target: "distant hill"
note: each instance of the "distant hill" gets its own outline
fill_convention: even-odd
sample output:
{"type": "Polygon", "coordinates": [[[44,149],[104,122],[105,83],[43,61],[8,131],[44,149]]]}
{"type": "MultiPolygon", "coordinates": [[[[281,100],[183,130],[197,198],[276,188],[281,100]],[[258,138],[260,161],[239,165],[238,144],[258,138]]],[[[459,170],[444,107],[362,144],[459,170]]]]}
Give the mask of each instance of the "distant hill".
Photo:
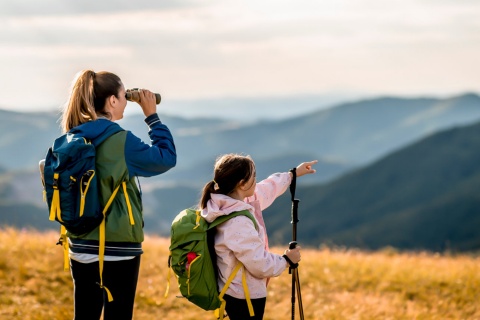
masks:
{"type": "MultiPolygon", "coordinates": [[[[308,154],[320,160],[319,168],[324,168],[313,178],[317,182],[326,182],[352,169],[369,163],[393,151],[440,130],[458,125],[470,124],[480,119],[480,97],[474,94],[467,94],[446,99],[420,98],[416,99],[380,98],[344,104],[287,120],[256,123],[249,125],[222,123],[224,125],[212,126],[207,130],[199,130],[194,126],[189,130],[177,131],[172,127],[179,156],[177,169],[159,179],[191,183],[203,181],[195,172],[204,172],[199,168],[206,163],[212,163],[216,156],[230,152],[249,154],[257,161],[269,161],[273,164],[288,155],[308,154]],[[189,175],[187,179],[175,175],[194,170],[194,174],[189,175]]],[[[147,137],[143,127],[136,134],[147,137]]],[[[140,118],[133,123],[141,123],[140,118]]]]}
{"type": "Polygon", "coordinates": [[[415,140],[447,127],[472,123],[480,118],[480,97],[472,93],[448,99],[431,99],[427,98],[417,99],[381,98],[344,104],[288,120],[259,123],[222,132],[207,132],[202,135],[181,136],[177,138],[181,146],[187,146],[189,151],[199,155],[205,154],[205,148],[214,154],[224,153],[228,150],[247,152],[257,159],[269,158],[287,153],[313,153],[322,159],[330,159],[349,164],[364,164],[369,162],[415,140]]]}
{"type": "MultiPolygon", "coordinates": [[[[473,125],[451,129],[433,135],[383,158],[372,164],[325,185],[298,186],[296,195],[300,200],[299,211],[298,240],[306,246],[318,246],[323,243],[373,249],[391,246],[403,249],[414,249],[468,251],[480,249],[480,196],[478,192],[480,188],[480,122],[473,125]]],[[[201,189],[192,185],[152,188],[143,186],[146,179],[141,179],[144,197],[145,227],[147,232],[168,236],[172,218],[186,207],[194,206],[198,201],[201,189]]],[[[48,221],[45,206],[24,204],[14,205],[6,200],[13,198],[13,180],[4,175],[0,180],[0,203],[0,223],[21,227],[34,226],[40,229],[57,227],[48,221]]],[[[291,240],[290,195],[287,190],[264,214],[272,244],[286,243],[291,240]]]]}
{"type": "MultiPolygon", "coordinates": [[[[215,157],[207,160],[200,160],[195,165],[184,169],[180,168],[175,168],[172,172],[168,172],[166,176],[170,175],[175,176],[176,183],[182,185],[190,185],[197,188],[204,185],[207,182],[212,179],[213,167],[215,161],[215,157]]],[[[279,172],[287,170],[300,162],[316,159],[316,155],[312,153],[292,153],[270,158],[255,160],[257,176],[264,178],[274,172],[279,172]]],[[[325,181],[333,178],[347,171],[350,167],[341,164],[325,161],[321,161],[318,167],[317,173],[322,176],[321,181],[325,181]]],[[[315,179],[315,177],[311,176],[301,182],[312,184],[318,183],[319,179],[315,179]]],[[[164,177],[160,176],[158,180],[163,180],[164,177]]]]}
{"type": "Polygon", "coordinates": [[[33,228],[39,230],[59,230],[60,224],[49,221],[48,216],[48,210],[44,208],[40,208],[34,205],[26,203],[6,203],[0,202],[0,226],[11,226],[19,229],[26,228],[33,228]]]}
{"type": "Polygon", "coordinates": [[[60,131],[59,123],[57,121],[60,115],[52,113],[23,113],[0,110],[0,166],[8,170],[15,169],[29,169],[36,168],[39,160],[45,156],[47,148],[52,144],[54,138],[59,135],[60,131]]]}
{"type": "Polygon", "coordinates": [[[12,226],[18,228],[34,228],[40,230],[51,230],[49,229],[59,230],[59,224],[49,221],[49,217],[47,205],[43,202],[42,187],[38,169],[32,170],[9,171],[0,173],[0,226],[12,226]]]}
{"type": "MultiPolygon", "coordinates": [[[[478,164],[480,159],[480,124],[471,124],[480,119],[480,98],[472,93],[448,99],[412,99],[382,98],[341,105],[290,120],[265,122],[248,125],[242,123],[216,119],[189,119],[161,116],[162,120],[169,125],[175,138],[179,158],[177,167],[157,178],[141,178],[147,232],[167,235],[172,218],[181,210],[196,204],[202,185],[211,179],[213,163],[217,155],[227,152],[251,154],[256,162],[259,180],[276,171],[285,171],[302,161],[318,158],[322,162],[317,166],[318,174],[300,179],[297,194],[300,200],[299,242],[315,246],[324,242],[375,249],[388,245],[406,249],[455,250],[472,250],[480,247],[476,231],[480,225],[477,208],[480,201],[475,193],[480,183],[478,164]],[[467,126],[449,129],[458,125],[467,126]]],[[[6,169],[0,176],[0,223],[21,226],[36,225],[36,217],[42,217],[38,227],[45,221],[49,225],[45,205],[41,201],[41,187],[36,164],[53,140],[60,132],[55,114],[23,114],[0,111],[0,166],[6,169]]],[[[289,242],[291,230],[289,194],[284,194],[265,214],[272,244],[289,242]]],[[[146,127],[141,116],[123,119],[121,125],[146,139],[146,127]]]]}
{"type": "MultiPolygon", "coordinates": [[[[474,94],[466,94],[446,99],[421,98],[415,99],[390,98],[390,97],[366,100],[338,105],[329,109],[324,109],[287,120],[268,121],[245,124],[245,122],[203,118],[189,119],[161,115],[162,121],[167,124],[173,133],[179,155],[177,167],[165,175],[148,180],[147,184],[171,182],[201,185],[205,182],[204,166],[210,165],[218,155],[230,152],[249,154],[258,162],[270,163],[264,172],[271,172],[271,168],[280,167],[288,157],[298,158],[301,154],[320,160],[318,174],[309,181],[313,183],[327,182],[338,176],[355,168],[371,162],[414,141],[440,130],[457,125],[469,124],[480,119],[480,97],[474,94]]],[[[51,113],[19,113],[0,110],[0,165],[7,169],[31,169],[36,167],[39,159],[43,157],[54,138],[60,134],[58,119],[59,115],[51,113]]],[[[148,141],[146,126],[141,115],[132,115],[119,122],[122,126],[148,141]]]]}
{"type": "MultiPolygon", "coordinates": [[[[403,249],[456,250],[480,250],[480,193],[480,122],[467,127],[451,129],[434,135],[390,155],[362,169],[345,176],[325,186],[298,188],[297,195],[301,200],[299,208],[299,228],[301,241],[310,244],[330,243],[374,249],[389,245],[403,249]]],[[[287,242],[290,236],[289,213],[290,199],[285,195],[264,213],[275,242],[287,242]]]]}
{"type": "MultiPolygon", "coordinates": [[[[47,150],[52,144],[54,139],[61,134],[61,130],[59,120],[60,114],[50,113],[22,113],[3,110],[0,110],[0,154],[2,155],[0,159],[0,167],[6,170],[19,169],[37,169],[38,161],[45,156],[47,150]]],[[[206,130],[210,127],[215,127],[222,126],[226,120],[210,119],[206,119],[198,122],[194,125],[196,121],[162,115],[162,120],[181,135],[185,131],[200,130],[198,131],[206,130]]],[[[144,116],[132,116],[121,122],[127,130],[133,130],[141,132],[140,136],[144,137],[148,142],[147,127],[143,120],[144,116]]]]}

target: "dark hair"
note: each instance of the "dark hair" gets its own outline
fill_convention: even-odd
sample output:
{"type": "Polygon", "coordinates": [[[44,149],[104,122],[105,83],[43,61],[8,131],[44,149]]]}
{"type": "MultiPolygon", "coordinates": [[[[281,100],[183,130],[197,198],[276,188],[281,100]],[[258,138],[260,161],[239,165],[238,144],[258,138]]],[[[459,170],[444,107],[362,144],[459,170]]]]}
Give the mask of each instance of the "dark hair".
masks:
{"type": "Polygon", "coordinates": [[[204,185],[199,205],[200,209],[206,208],[208,202],[211,198],[211,193],[227,195],[234,191],[237,186],[248,181],[251,177],[255,175],[255,164],[250,156],[244,156],[236,154],[227,154],[217,158],[214,167],[214,175],[213,180],[204,185]],[[219,187],[215,191],[215,184],[219,187]]]}
{"type": "Polygon", "coordinates": [[[68,102],[65,106],[62,116],[62,128],[64,132],[68,132],[72,128],[89,121],[97,119],[97,115],[102,115],[110,118],[111,116],[105,109],[105,103],[107,99],[113,95],[119,98],[118,94],[122,85],[120,78],[116,75],[112,73],[104,71],[96,73],[91,70],[82,70],[76,77],[73,82],[70,95],[68,102]]]}

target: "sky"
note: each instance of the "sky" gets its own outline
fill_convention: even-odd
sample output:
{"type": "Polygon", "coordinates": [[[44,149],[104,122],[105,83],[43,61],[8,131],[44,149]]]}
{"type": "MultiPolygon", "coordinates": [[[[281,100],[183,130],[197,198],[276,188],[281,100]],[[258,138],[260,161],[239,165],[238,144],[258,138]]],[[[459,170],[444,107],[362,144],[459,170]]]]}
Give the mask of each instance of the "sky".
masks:
{"type": "MultiPolygon", "coordinates": [[[[432,95],[442,97],[469,92],[480,92],[480,0],[296,0],[211,0],[207,1],[161,0],[88,0],[84,1],[48,0],[2,0],[0,6],[0,108],[21,111],[39,111],[60,108],[68,98],[69,89],[76,73],[84,69],[111,71],[119,75],[126,87],[146,88],[163,94],[160,107],[175,113],[175,109],[194,110],[196,101],[203,101],[201,108],[208,109],[208,102],[215,101],[259,99],[263,101],[289,101],[289,109],[315,107],[315,98],[326,103],[363,96],[393,95],[398,96],[417,96],[432,95]]],[[[252,104],[250,111],[258,110],[258,105],[252,104]]],[[[267,112],[274,113],[274,105],[267,112]]]]}

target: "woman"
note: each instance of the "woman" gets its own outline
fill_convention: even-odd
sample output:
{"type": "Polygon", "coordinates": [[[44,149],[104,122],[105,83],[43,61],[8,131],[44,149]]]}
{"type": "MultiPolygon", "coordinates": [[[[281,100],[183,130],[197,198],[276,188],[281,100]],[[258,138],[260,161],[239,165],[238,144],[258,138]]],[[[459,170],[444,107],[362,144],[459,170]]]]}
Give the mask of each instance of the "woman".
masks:
{"type": "Polygon", "coordinates": [[[69,99],[62,114],[62,131],[73,133],[91,140],[96,147],[96,165],[101,205],[105,205],[116,186],[125,184],[124,188],[120,188],[109,209],[105,227],[106,240],[103,270],[103,286],[99,286],[100,281],[99,270],[99,228],[82,235],[67,234],[69,239],[71,272],[74,284],[74,307],[75,319],[100,319],[103,308],[104,319],[132,319],[135,295],[142,251],[141,243],[144,239],[141,194],[135,180],[137,176],[149,177],[163,173],[176,165],[176,151],[172,136],[169,130],[160,120],[156,112],[155,94],[147,90],[139,90],[138,102],[145,116],[145,121],[148,126],[151,145],[146,144],[132,133],[121,129],[114,121],[122,119],[127,102],[125,89],[119,77],[113,73],[84,70],[74,80],[69,99]],[[102,141],[108,132],[119,131],[98,144],[94,141],[102,141]],[[111,294],[113,301],[107,303],[105,287],[111,294]]]}

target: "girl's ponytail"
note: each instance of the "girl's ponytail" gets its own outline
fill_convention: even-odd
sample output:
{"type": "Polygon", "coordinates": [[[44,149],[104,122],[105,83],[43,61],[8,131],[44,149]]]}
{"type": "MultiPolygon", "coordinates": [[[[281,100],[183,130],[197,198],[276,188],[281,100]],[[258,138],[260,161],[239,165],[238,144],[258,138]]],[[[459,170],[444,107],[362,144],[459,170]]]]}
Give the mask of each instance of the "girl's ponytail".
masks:
{"type": "Polygon", "coordinates": [[[65,106],[62,117],[62,121],[61,123],[63,132],[67,132],[74,127],[91,120],[96,120],[97,116],[95,111],[94,102],[94,84],[96,73],[91,70],[84,70],[78,74],[73,83],[70,96],[68,102],[65,106]]]}
{"type": "Polygon", "coordinates": [[[199,205],[199,208],[202,209],[206,207],[207,206],[207,202],[211,199],[211,194],[216,192],[214,185],[215,186],[216,183],[213,181],[209,181],[211,182],[206,183],[203,189],[202,194],[199,205]]]}

